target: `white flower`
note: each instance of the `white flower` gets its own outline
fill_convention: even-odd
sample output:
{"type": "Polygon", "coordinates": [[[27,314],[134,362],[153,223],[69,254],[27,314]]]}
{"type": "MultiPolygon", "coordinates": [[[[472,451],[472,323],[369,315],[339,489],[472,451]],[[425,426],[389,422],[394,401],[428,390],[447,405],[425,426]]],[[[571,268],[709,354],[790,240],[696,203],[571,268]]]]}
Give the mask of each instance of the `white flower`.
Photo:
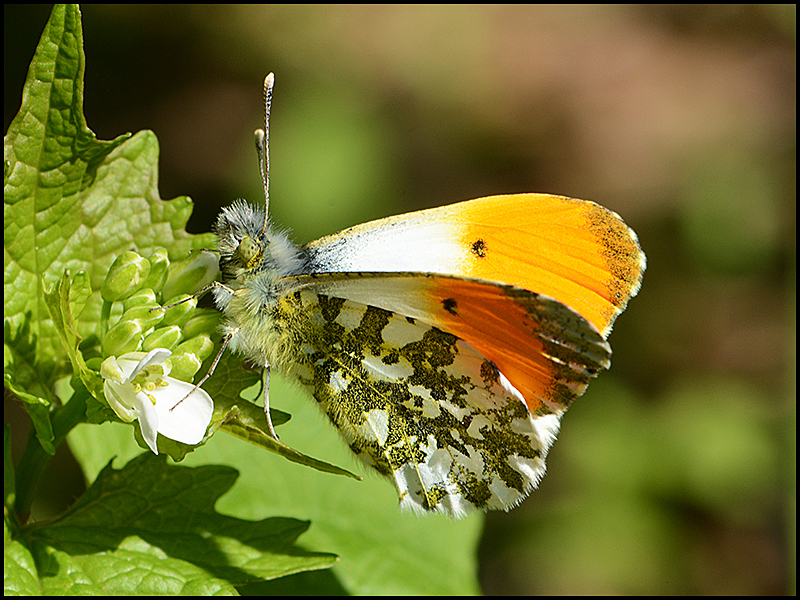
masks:
{"type": "Polygon", "coordinates": [[[168,377],[169,363],[165,363],[171,352],[160,347],[147,353],[137,352],[128,353],[118,357],[111,356],[102,363],[100,372],[104,379],[104,392],[109,405],[123,421],[128,422],[138,419],[144,440],[154,453],[158,454],[156,442],[157,433],[174,440],[191,445],[198,444],[204,437],[213,412],[213,399],[201,388],[194,390],[193,384],[168,377]]]}

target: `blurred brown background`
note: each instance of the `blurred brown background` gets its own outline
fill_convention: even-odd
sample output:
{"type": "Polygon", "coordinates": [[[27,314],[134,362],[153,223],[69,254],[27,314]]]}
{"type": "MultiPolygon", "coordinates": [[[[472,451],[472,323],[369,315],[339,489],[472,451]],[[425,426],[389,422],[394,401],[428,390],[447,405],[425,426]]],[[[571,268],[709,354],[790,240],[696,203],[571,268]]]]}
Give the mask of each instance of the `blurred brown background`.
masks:
{"type": "MultiPolygon", "coordinates": [[[[796,556],[796,14],[794,6],[188,6],[83,6],[86,63],[87,123],[102,140],[140,129],[154,129],[161,143],[161,197],[190,195],[197,205],[189,231],[207,231],[219,208],[237,197],[261,198],[252,134],[261,121],[261,83],[268,70],[276,73],[271,132],[271,213],[301,243],[365,220],[491,194],[538,191],[591,199],[618,212],[638,234],[649,261],[642,288],[611,334],[615,363],[570,410],[549,460],[550,473],[540,490],[510,514],[489,514],[480,550],[481,581],[486,594],[620,593],[625,594],[794,594],[796,556]]],[[[49,6],[4,6],[4,126],[18,110],[27,67],[50,10],[49,6]]]]}

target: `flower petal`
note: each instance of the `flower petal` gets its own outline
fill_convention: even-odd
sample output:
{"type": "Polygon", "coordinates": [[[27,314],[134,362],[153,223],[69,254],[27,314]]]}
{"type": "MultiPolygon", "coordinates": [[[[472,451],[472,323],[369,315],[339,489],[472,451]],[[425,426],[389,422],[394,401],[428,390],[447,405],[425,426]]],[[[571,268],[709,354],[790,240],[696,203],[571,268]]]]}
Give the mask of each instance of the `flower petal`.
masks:
{"type": "Polygon", "coordinates": [[[135,394],[141,400],[139,403],[139,411],[138,418],[143,439],[154,453],[158,456],[157,441],[157,437],[160,421],[157,406],[154,406],[144,393],[135,394]]]}
{"type": "Polygon", "coordinates": [[[168,387],[152,392],[157,399],[155,408],[158,415],[158,432],[166,437],[185,444],[194,445],[198,444],[204,437],[213,413],[214,404],[210,396],[201,388],[194,390],[194,385],[167,376],[168,387]]]}
{"type": "Polygon", "coordinates": [[[127,371],[126,366],[132,360],[139,360],[133,369],[127,376],[126,383],[130,383],[142,370],[151,365],[163,363],[171,355],[171,351],[163,348],[156,348],[144,355],[140,353],[130,353],[124,355],[119,358],[119,362],[123,370],[127,371]],[[132,355],[138,355],[135,357],[132,355]]]}
{"type": "Polygon", "coordinates": [[[125,422],[131,422],[138,416],[138,412],[134,408],[136,401],[132,386],[128,384],[121,384],[112,380],[107,379],[104,383],[104,394],[109,405],[119,417],[125,422]]]}

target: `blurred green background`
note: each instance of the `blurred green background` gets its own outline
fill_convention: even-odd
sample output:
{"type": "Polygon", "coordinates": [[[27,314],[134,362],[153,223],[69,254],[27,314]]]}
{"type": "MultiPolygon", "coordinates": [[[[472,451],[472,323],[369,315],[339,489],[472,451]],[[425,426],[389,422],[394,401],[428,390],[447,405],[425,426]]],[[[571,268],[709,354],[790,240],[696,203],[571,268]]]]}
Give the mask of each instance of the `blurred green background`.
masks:
{"type": "MultiPolygon", "coordinates": [[[[189,6],[86,6],[82,8],[87,61],[85,114],[100,140],[142,129],[154,129],[161,143],[160,188],[163,199],[188,194],[197,204],[189,231],[207,231],[220,207],[241,196],[260,202],[261,191],[251,132],[261,124],[261,83],[266,72],[276,72],[271,132],[271,213],[300,243],[366,220],[491,194],[537,191],[591,199],[618,212],[638,234],[649,261],[642,288],[611,334],[615,363],[570,410],[548,461],[549,473],[538,491],[512,512],[488,514],[479,551],[480,580],[486,594],[794,594],[796,565],[796,12],[795,6],[189,6]]],[[[4,5],[4,128],[18,111],[26,71],[51,7],[4,5]]],[[[78,471],[60,467],[82,485],[78,471]]]]}

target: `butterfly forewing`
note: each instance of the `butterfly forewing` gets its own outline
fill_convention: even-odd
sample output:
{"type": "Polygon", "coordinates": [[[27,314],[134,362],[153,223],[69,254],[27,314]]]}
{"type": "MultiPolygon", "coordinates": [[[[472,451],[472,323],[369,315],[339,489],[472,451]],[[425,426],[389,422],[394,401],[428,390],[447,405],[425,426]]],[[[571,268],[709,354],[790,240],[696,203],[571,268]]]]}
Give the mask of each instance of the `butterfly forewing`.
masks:
{"type": "Polygon", "coordinates": [[[635,234],[617,214],[592,202],[544,194],[518,194],[482,198],[365,223],[306,245],[312,272],[362,272],[381,271],[435,273],[500,282],[549,296],[574,309],[606,336],[616,318],[639,288],[646,262],[635,234]]]}

